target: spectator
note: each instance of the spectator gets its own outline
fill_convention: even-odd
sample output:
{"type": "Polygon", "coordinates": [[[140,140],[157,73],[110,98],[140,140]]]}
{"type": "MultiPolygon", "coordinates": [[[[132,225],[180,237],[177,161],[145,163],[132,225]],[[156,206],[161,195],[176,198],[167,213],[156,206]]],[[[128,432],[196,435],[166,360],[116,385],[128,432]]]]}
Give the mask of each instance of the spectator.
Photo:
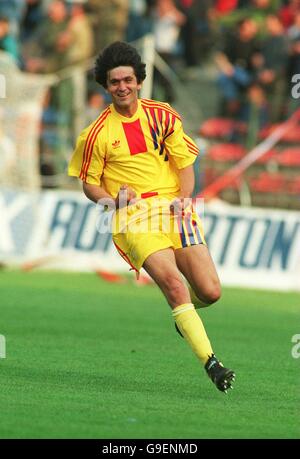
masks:
{"type": "Polygon", "coordinates": [[[298,39],[296,38],[300,36],[300,9],[295,15],[293,20],[293,24],[288,28],[287,33],[289,39],[291,40],[298,39]]]}
{"type": "Polygon", "coordinates": [[[69,22],[65,3],[61,0],[55,0],[49,4],[46,17],[40,24],[35,34],[30,41],[26,43],[23,49],[24,53],[24,58],[26,70],[33,72],[51,73],[60,70],[66,65],[67,59],[67,55],[73,39],[68,27],[69,22]]]}
{"type": "Polygon", "coordinates": [[[87,107],[85,111],[86,117],[86,126],[90,125],[100,114],[103,111],[107,104],[107,102],[103,93],[98,90],[90,93],[88,97],[88,102],[87,107]]]}
{"type": "Polygon", "coordinates": [[[268,15],[266,22],[266,29],[269,35],[262,44],[262,54],[264,61],[264,65],[258,76],[258,80],[265,88],[270,105],[271,115],[271,122],[277,122],[281,119],[284,106],[284,102],[287,86],[287,76],[286,71],[288,59],[288,41],[284,31],[283,25],[278,17],[274,15],[268,15]]]}
{"type": "MultiPolygon", "coordinates": [[[[154,26],[155,48],[164,60],[172,67],[174,66],[174,59],[177,53],[177,49],[180,27],[185,21],[185,16],[176,7],[173,0],[158,0],[154,13],[154,26]]],[[[154,80],[156,89],[158,85],[164,92],[161,94],[154,94],[154,98],[162,98],[164,101],[173,102],[175,97],[173,90],[168,80],[158,71],[154,68],[154,80]]]]}
{"type": "Polygon", "coordinates": [[[126,39],[128,42],[136,40],[142,37],[151,31],[152,25],[150,17],[149,10],[146,0],[129,0],[129,12],[127,29],[126,34],[126,39]]]}
{"type": "Polygon", "coordinates": [[[157,4],[153,14],[155,14],[154,21],[154,26],[155,48],[169,64],[172,64],[172,57],[176,53],[176,49],[178,45],[178,40],[181,26],[185,23],[186,19],[184,14],[179,11],[172,0],[157,0],[157,4]]]}
{"type": "Polygon", "coordinates": [[[32,36],[34,36],[40,24],[44,17],[44,5],[43,0],[26,0],[25,8],[23,17],[21,23],[21,31],[20,35],[22,42],[24,42],[31,39],[32,36]]]}
{"type": "Polygon", "coordinates": [[[252,58],[258,49],[258,43],[256,39],[257,29],[255,22],[251,19],[244,19],[239,24],[237,33],[231,33],[227,35],[224,46],[222,51],[216,54],[215,60],[220,72],[218,79],[218,83],[223,99],[223,107],[221,110],[221,115],[236,116],[240,109],[241,99],[245,91],[249,85],[253,78],[252,58]]]}
{"type": "Polygon", "coordinates": [[[280,9],[278,13],[282,23],[285,28],[286,29],[292,26],[294,22],[295,16],[300,10],[300,0],[289,0],[287,4],[283,5],[280,9]]]}
{"type": "Polygon", "coordinates": [[[257,144],[259,131],[268,124],[270,120],[270,111],[269,106],[264,88],[256,82],[253,82],[248,88],[246,94],[246,99],[244,103],[240,112],[239,119],[247,124],[247,128],[246,147],[249,151],[257,144]]]}
{"type": "Polygon", "coordinates": [[[292,41],[290,49],[290,54],[287,71],[288,73],[288,79],[291,83],[291,79],[293,75],[300,75],[300,35],[299,35],[292,41]]]}
{"type": "Polygon", "coordinates": [[[19,56],[18,45],[17,41],[14,36],[10,33],[10,23],[8,18],[4,16],[0,16],[0,50],[2,50],[9,54],[17,61],[18,61],[19,56]]]}
{"type": "Polygon", "coordinates": [[[191,70],[187,72],[186,76],[192,75],[194,74],[193,67],[197,66],[199,62],[203,57],[204,50],[211,33],[210,26],[209,12],[214,2],[211,0],[203,0],[199,1],[195,0],[177,0],[176,4],[186,17],[186,19],[182,25],[180,38],[183,46],[183,56],[186,66],[191,68],[191,70]]]}
{"type": "Polygon", "coordinates": [[[228,14],[220,17],[219,19],[220,25],[226,28],[234,29],[236,24],[238,24],[241,20],[246,19],[251,19],[255,22],[258,29],[258,35],[262,37],[265,35],[265,28],[264,26],[267,15],[272,14],[276,14],[281,3],[281,0],[249,0],[251,1],[242,2],[238,9],[234,9],[228,14]]]}
{"type": "Polygon", "coordinates": [[[85,5],[86,2],[83,0],[79,1],[77,0],[76,3],[72,3],[71,8],[71,18],[68,25],[68,31],[70,35],[70,44],[67,51],[66,64],[75,64],[83,61],[87,59],[92,56],[94,49],[93,35],[93,31],[88,17],[86,14],[85,5]]]}
{"type": "Polygon", "coordinates": [[[237,0],[216,0],[215,3],[214,7],[216,12],[218,16],[225,15],[236,9],[238,7],[239,1],[237,0]]]}
{"type": "Polygon", "coordinates": [[[123,40],[125,36],[128,22],[129,0],[88,0],[88,5],[90,9],[91,19],[94,31],[95,49],[101,49],[115,41],[123,40]]]}
{"type": "Polygon", "coordinates": [[[10,26],[10,31],[13,37],[18,38],[19,34],[19,27],[22,17],[24,13],[25,5],[25,0],[0,0],[0,16],[4,15],[9,20],[10,26]]]}

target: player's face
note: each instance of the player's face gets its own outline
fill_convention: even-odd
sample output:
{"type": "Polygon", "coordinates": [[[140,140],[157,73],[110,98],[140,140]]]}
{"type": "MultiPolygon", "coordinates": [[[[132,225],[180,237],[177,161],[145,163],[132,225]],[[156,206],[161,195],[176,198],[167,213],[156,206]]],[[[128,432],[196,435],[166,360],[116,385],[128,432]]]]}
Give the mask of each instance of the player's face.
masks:
{"type": "Polygon", "coordinates": [[[138,91],[140,90],[142,85],[137,82],[137,79],[134,73],[134,69],[130,66],[120,66],[108,71],[107,84],[107,92],[111,95],[114,106],[117,111],[124,116],[131,116],[136,112],[137,108],[138,91]]]}

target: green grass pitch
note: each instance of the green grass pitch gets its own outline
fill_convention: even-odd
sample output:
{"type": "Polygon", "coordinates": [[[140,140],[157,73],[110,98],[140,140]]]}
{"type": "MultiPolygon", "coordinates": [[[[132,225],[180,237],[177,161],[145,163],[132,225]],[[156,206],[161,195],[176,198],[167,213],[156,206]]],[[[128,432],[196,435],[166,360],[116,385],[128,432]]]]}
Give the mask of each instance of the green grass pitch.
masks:
{"type": "Polygon", "coordinates": [[[127,285],[108,284],[92,274],[2,271],[0,275],[0,333],[6,337],[6,358],[0,359],[0,438],[152,438],[156,439],[213,438],[300,438],[299,409],[299,388],[300,360],[292,357],[292,335],[299,333],[299,315],[300,295],[296,293],[280,293],[239,289],[224,289],[223,296],[217,305],[200,311],[217,356],[236,371],[235,388],[226,395],[218,391],[209,380],[199,362],[175,330],[169,309],[158,289],[153,286],[136,286],[130,281],[127,285]]]}

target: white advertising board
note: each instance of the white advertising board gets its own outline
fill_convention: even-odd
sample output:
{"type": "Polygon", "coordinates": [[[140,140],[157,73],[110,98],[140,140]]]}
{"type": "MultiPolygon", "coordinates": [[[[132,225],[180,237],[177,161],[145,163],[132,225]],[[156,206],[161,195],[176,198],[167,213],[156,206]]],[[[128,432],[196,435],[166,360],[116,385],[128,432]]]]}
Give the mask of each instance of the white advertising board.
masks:
{"type": "MultiPolygon", "coordinates": [[[[19,265],[25,262],[32,262],[50,268],[85,270],[103,269],[109,271],[128,271],[129,267],[116,251],[109,232],[110,214],[103,212],[87,199],[79,192],[47,191],[40,193],[21,193],[1,190],[0,195],[0,260],[5,263],[19,265]]],[[[207,243],[217,267],[222,283],[226,285],[285,290],[300,290],[300,212],[254,208],[245,208],[216,204],[205,205],[203,218],[207,243]]]]}

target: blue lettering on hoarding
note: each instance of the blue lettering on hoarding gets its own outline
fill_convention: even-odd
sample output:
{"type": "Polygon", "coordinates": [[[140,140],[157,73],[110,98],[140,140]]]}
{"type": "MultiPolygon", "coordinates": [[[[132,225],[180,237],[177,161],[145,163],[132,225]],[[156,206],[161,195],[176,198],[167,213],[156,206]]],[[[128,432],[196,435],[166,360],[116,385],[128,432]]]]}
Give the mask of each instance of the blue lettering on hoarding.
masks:
{"type": "Polygon", "coordinates": [[[223,248],[220,255],[219,260],[219,264],[222,265],[225,263],[228,251],[236,225],[237,222],[241,220],[241,218],[237,216],[227,216],[227,220],[229,221],[229,224],[226,236],[224,241],[223,248]]]}
{"type": "MultiPolygon", "coordinates": [[[[206,240],[213,243],[218,234],[218,229],[222,221],[227,223],[225,233],[221,232],[222,241],[217,242],[222,242],[216,260],[218,264],[226,266],[233,245],[238,243],[241,248],[236,260],[240,267],[248,269],[263,268],[272,269],[277,261],[281,269],[286,271],[289,267],[289,261],[293,245],[300,227],[300,222],[286,222],[282,220],[274,220],[267,218],[247,218],[236,215],[228,215],[220,216],[211,213],[205,215],[205,224],[207,229],[206,240]],[[262,231],[255,231],[258,225],[262,231]],[[238,227],[241,222],[242,226],[238,227]]],[[[77,250],[90,252],[97,250],[104,252],[108,250],[111,244],[111,233],[103,231],[100,228],[107,228],[106,213],[98,213],[97,228],[94,219],[95,205],[91,203],[83,203],[70,199],[57,201],[50,227],[51,234],[62,248],[73,248],[77,250]]]]}
{"type": "MultiPolygon", "coordinates": [[[[110,232],[102,233],[98,233],[96,226],[91,227],[89,218],[91,213],[95,212],[95,205],[92,203],[82,204],[72,200],[61,200],[57,202],[50,227],[51,234],[52,234],[59,230],[61,234],[60,248],[74,248],[77,250],[90,252],[98,250],[105,252],[108,250],[112,239],[110,232]]],[[[102,218],[107,218],[103,213],[100,217],[100,223],[102,218]]]]}
{"type": "Polygon", "coordinates": [[[50,225],[50,232],[53,233],[58,230],[61,230],[63,237],[61,244],[61,247],[64,248],[68,246],[69,239],[72,233],[72,229],[76,220],[76,215],[80,206],[77,201],[71,200],[65,201],[59,200],[56,205],[52,221],[50,225]]]}
{"type": "Polygon", "coordinates": [[[246,218],[242,216],[234,215],[220,215],[208,213],[205,216],[205,224],[207,231],[205,235],[206,241],[210,241],[212,246],[217,236],[222,221],[227,223],[225,234],[221,233],[222,241],[218,240],[217,247],[221,241],[221,246],[217,255],[215,255],[216,262],[220,265],[226,266],[227,260],[234,244],[239,243],[241,247],[236,261],[241,268],[252,269],[263,268],[272,270],[276,261],[281,270],[288,270],[290,258],[293,251],[293,246],[296,242],[300,227],[300,221],[288,222],[281,220],[266,218],[246,218]],[[258,226],[263,226],[262,231],[255,231],[258,226]],[[238,225],[243,222],[242,228],[238,225]]]}
{"type": "Polygon", "coordinates": [[[271,220],[267,219],[263,220],[253,219],[247,221],[249,224],[247,233],[241,251],[239,261],[239,266],[247,268],[256,268],[264,263],[264,249],[266,249],[266,244],[270,236],[270,228],[272,228],[272,224],[271,220]],[[260,240],[257,240],[256,248],[256,254],[252,262],[247,261],[246,259],[249,252],[249,245],[252,239],[253,241],[254,228],[257,223],[262,223],[262,221],[265,225],[265,229],[262,236],[260,240]]]}
{"type": "Polygon", "coordinates": [[[214,234],[218,220],[218,216],[215,214],[209,213],[205,213],[205,239],[207,243],[208,247],[209,245],[211,236],[214,234]]]}
{"type": "Polygon", "coordinates": [[[287,222],[281,221],[276,223],[277,227],[276,236],[266,264],[267,267],[270,268],[272,264],[274,258],[279,256],[281,267],[285,271],[288,267],[288,262],[291,251],[292,244],[295,238],[300,225],[299,222],[294,223],[292,228],[288,233],[287,226],[287,222]]]}
{"type": "Polygon", "coordinates": [[[90,239],[89,243],[83,241],[84,234],[87,230],[87,224],[89,216],[91,210],[94,211],[95,205],[91,203],[87,203],[89,204],[82,206],[81,204],[80,215],[76,216],[79,225],[75,232],[74,232],[72,240],[70,242],[71,245],[78,250],[87,251],[92,251],[96,244],[97,233],[93,232],[92,236],[90,239]]]}
{"type": "MultiPolygon", "coordinates": [[[[82,216],[76,239],[75,238],[74,245],[75,249],[85,251],[92,251],[98,249],[103,252],[107,251],[111,242],[111,235],[109,232],[103,233],[98,232],[96,228],[92,235],[91,239],[89,244],[83,242],[83,236],[85,231],[87,230],[86,226],[90,212],[95,212],[95,205],[91,203],[85,206],[84,211],[82,216]]],[[[100,221],[105,218],[105,214],[100,214],[100,221]]]]}

